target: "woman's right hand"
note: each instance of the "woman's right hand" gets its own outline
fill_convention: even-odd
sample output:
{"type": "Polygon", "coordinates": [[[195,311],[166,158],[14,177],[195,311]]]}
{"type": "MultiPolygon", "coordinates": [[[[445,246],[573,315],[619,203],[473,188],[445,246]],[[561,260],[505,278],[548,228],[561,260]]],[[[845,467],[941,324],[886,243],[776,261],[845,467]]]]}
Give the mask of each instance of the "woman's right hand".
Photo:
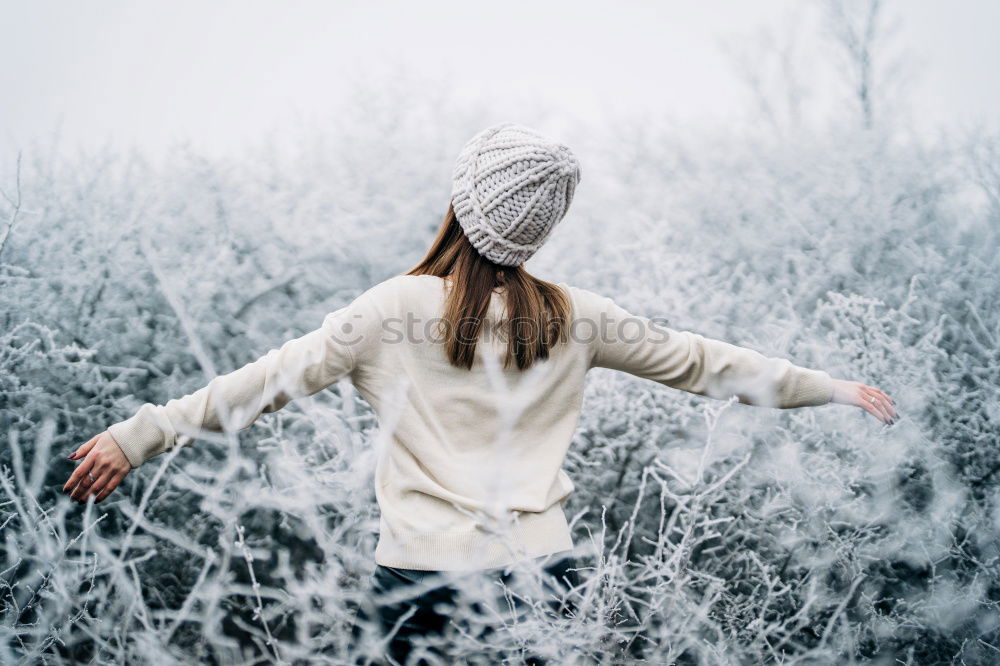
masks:
{"type": "Polygon", "coordinates": [[[831,402],[856,406],[864,409],[888,425],[894,424],[899,417],[894,407],[894,401],[885,393],[879,389],[857,382],[848,380],[834,379],[834,390],[831,402]]]}

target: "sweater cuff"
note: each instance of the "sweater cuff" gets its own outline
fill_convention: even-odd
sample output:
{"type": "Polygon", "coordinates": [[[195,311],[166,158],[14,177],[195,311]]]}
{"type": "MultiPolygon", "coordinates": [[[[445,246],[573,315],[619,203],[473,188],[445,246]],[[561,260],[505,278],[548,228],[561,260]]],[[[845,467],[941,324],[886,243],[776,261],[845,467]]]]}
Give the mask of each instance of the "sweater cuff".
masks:
{"type": "Polygon", "coordinates": [[[815,406],[827,404],[832,401],[833,393],[833,378],[825,371],[798,367],[793,381],[784,401],[783,408],[791,408],[805,406],[815,406]]]}
{"type": "Polygon", "coordinates": [[[107,430],[122,450],[133,469],[138,467],[150,458],[165,451],[162,430],[144,416],[144,406],[135,415],[128,419],[109,426],[107,430]]]}

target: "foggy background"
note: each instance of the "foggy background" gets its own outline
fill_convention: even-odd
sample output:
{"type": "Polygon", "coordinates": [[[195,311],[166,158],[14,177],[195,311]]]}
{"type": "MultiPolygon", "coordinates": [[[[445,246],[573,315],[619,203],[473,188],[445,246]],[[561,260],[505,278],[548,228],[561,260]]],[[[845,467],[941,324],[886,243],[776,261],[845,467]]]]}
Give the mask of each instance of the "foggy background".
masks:
{"type": "MultiPolygon", "coordinates": [[[[59,128],[59,148],[112,144],[161,153],[171,141],[191,141],[198,149],[218,154],[259,138],[269,130],[305,122],[327,124],[340,106],[351,103],[352,83],[375,88],[404,69],[426,78],[426,86],[446,88],[459,99],[498,102],[516,108],[517,99],[532,98],[555,113],[599,124],[608,110],[648,112],[673,123],[679,133],[694,125],[746,122],[754,105],[724,47],[748,47],[762,39],[785,47],[811,101],[806,111],[813,120],[833,110],[843,85],[817,32],[823,21],[822,4],[792,0],[673,2],[535,2],[516,0],[491,7],[459,2],[274,2],[223,0],[209,2],[42,1],[1,3],[7,35],[0,45],[7,67],[0,69],[0,88],[7,99],[0,109],[4,153],[59,128]]],[[[1000,81],[991,71],[1000,60],[1000,4],[986,0],[915,0],[886,4],[886,29],[896,31],[888,54],[912,75],[903,92],[911,101],[913,129],[925,134],[978,121],[996,123],[1000,104],[1000,81]]],[[[777,77],[774,65],[757,71],[764,80],[777,77]]]]}
{"type": "Polygon", "coordinates": [[[993,664],[1000,655],[1000,280],[1000,152],[997,2],[745,1],[665,3],[2,2],[0,164],[0,663],[375,663],[382,646],[368,617],[379,513],[371,484],[380,424],[347,381],[295,402],[240,432],[208,436],[136,468],[103,503],[80,506],[58,491],[76,466],[65,456],[142,405],[188,394],[312,329],[367,288],[411,268],[425,253],[447,209],[454,158],[472,133],[504,119],[534,127],[572,146],[582,173],[570,211],[526,268],[537,276],[606,294],[631,312],[883,389],[895,399],[901,421],[887,429],[861,409],[837,404],[779,411],[709,399],[601,368],[588,373],[583,412],[564,467],[577,488],[565,504],[585,585],[573,593],[580,614],[560,620],[537,608],[516,619],[503,602],[479,613],[464,605],[454,617],[498,626],[488,639],[452,628],[444,641],[453,663],[518,663],[527,646],[557,663],[760,663],[993,664]]]}

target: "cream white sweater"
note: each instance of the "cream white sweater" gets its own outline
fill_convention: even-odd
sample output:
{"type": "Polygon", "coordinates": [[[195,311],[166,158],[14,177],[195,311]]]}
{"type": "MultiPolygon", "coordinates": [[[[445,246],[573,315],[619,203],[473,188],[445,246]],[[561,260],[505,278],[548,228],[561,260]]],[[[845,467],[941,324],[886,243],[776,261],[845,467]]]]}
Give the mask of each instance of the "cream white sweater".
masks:
{"type": "Polygon", "coordinates": [[[595,367],[618,369],[681,390],[722,400],[735,394],[745,403],[782,408],[827,404],[832,398],[833,386],[830,374],[694,333],[670,329],[647,318],[628,313],[609,298],[559,282],[572,298],[573,312],[566,342],[555,346],[549,358],[524,372],[501,367],[505,342],[492,326],[503,313],[502,290],[496,290],[472,370],[450,366],[437,330],[449,282],[437,277],[400,275],[374,286],[344,307],[328,314],[320,327],[230,373],[215,378],[200,390],[160,406],[146,402],[133,417],[108,427],[133,467],[174,447],[187,445],[200,431],[239,430],[296,398],[313,394],[346,376],[376,412],[381,430],[390,433],[375,468],[375,491],[381,514],[376,563],[403,568],[453,570],[490,568],[574,547],[562,507],[575,486],[561,467],[578,421],[586,372],[595,367]]]}

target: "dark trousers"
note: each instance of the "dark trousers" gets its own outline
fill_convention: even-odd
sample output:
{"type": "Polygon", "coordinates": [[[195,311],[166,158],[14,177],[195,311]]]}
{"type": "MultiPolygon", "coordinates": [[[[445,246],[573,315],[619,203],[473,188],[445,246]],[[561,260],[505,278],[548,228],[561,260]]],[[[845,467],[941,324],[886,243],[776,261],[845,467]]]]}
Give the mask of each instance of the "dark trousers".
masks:
{"type": "MultiPolygon", "coordinates": [[[[439,585],[435,582],[438,571],[407,569],[378,565],[372,577],[372,587],[376,597],[375,604],[383,637],[395,631],[388,644],[386,656],[392,658],[386,663],[404,666],[412,649],[411,640],[414,635],[432,636],[441,633],[453,616],[447,612],[438,612],[453,605],[457,589],[443,580],[439,585]],[[380,602],[377,598],[389,591],[398,590],[416,584],[427,584],[429,589],[396,603],[380,602]],[[412,615],[399,621],[413,609],[412,615]]],[[[581,582],[578,572],[573,570],[579,566],[576,558],[553,554],[544,567],[543,585],[548,603],[554,612],[567,615],[575,611],[575,605],[565,592],[571,587],[576,588],[581,582]]],[[[486,571],[490,577],[509,583],[512,575],[501,568],[486,571]]],[[[544,661],[537,657],[528,657],[525,663],[543,665],[544,661]]],[[[443,664],[450,662],[441,651],[433,650],[443,664]]],[[[417,664],[429,664],[423,658],[417,664]]],[[[515,606],[521,600],[514,597],[515,606]]],[[[477,602],[472,607],[481,608],[477,602]]]]}

